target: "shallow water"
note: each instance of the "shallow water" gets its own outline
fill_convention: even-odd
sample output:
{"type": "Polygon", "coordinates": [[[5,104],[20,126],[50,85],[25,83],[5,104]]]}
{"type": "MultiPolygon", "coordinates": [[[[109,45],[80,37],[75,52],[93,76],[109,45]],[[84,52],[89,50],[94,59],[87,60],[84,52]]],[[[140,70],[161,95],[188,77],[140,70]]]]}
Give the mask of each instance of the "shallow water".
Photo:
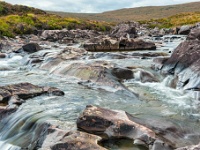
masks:
{"type": "MultiPolygon", "coordinates": [[[[68,130],[76,130],[76,120],[81,112],[83,111],[86,105],[90,104],[112,109],[117,109],[124,110],[137,117],[144,119],[149,119],[149,118],[161,120],[167,120],[176,124],[181,128],[188,129],[188,141],[192,144],[196,144],[200,139],[200,138],[189,138],[189,135],[200,134],[200,127],[199,123],[200,119],[200,102],[195,98],[191,92],[183,91],[169,88],[167,83],[171,80],[170,76],[165,78],[161,83],[142,83],[136,80],[131,80],[125,81],[124,85],[128,87],[132,91],[139,95],[139,100],[125,93],[115,92],[111,92],[105,89],[91,89],[78,84],[79,79],[69,77],[61,78],[46,71],[45,71],[25,65],[22,57],[18,55],[11,55],[11,58],[0,59],[0,80],[1,86],[4,85],[23,82],[29,82],[33,84],[44,86],[53,86],[59,88],[65,92],[65,97],[51,96],[39,96],[28,100],[19,107],[18,111],[2,121],[0,125],[0,150],[19,150],[21,147],[30,149],[34,146],[27,143],[37,143],[37,135],[35,135],[38,125],[45,123],[49,123],[58,126],[63,129],[68,130]]],[[[149,68],[153,59],[139,59],[135,58],[125,59],[114,59],[102,58],[109,62],[113,62],[123,67],[126,66],[140,66],[144,68],[149,68]]],[[[144,148],[136,147],[130,147],[130,142],[124,142],[109,142],[103,145],[110,149],[130,149],[141,150],[144,148]]],[[[165,45],[157,50],[158,52],[170,51],[176,47],[181,41],[166,42],[165,45]]],[[[94,60],[86,60],[89,61],[96,61],[94,60]]]]}

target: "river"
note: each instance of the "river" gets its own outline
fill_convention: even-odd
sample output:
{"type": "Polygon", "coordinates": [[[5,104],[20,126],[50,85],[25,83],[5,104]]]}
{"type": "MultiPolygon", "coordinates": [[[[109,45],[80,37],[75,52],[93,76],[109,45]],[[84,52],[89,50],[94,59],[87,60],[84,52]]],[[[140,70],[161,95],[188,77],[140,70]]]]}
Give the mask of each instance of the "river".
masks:
{"type": "MultiPolygon", "coordinates": [[[[0,150],[19,150],[22,148],[32,149],[30,143],[37,143],[37,136],[35,133],[38,125],[47,122],[60,128],[67,130],[76,130],[76,120],[87,104],[97,105],[106,108],[123,110],[139,118],[150,119],[167,120],[174,123],[181,128],[188,129],[187,137],[182,141],[191,144],[195,144],[200,140],[200,136],[189,136],[192,135],[200,135],[200,108],[200,102],[194,93],[168,87],[168,83],[171,79],[170,75],[162,79],[162,82],[156,83],[143,83],[135,79],[125,81],[124,84],[130,90],[139,95],[139,99],[135,99],[131,96],[125,93],[119,93],[111,90],[95,88],[90,88],[77,84],[79,79],[72,77],[68,77],[62,78],[48,72],[24,63],[24,57],[19,54],[10,54],[8,58],[4,59],[0,59],[0,86],[4,85],[23,82],[29,82],[36,85],[45,86],[51,86],[59,88],[65,92],[65,97],[51,96],[39,96],[28,100],[20,106],[16,113],[13,114],[3,120],[0,125],[0,150]]],[[[136,66],[142,66],[148,70],[152,62],[152,59],[142,59],[138,58],[122,59],[111,59],[108,57],[101,57],[102,60],[116,63],[121,66],[128,66],[132,64],[136,66]]],[[[163,46],[158,48],[156,52],[165,52],[172,51],[181,41],[180,39],[171,41],[165,42],[163,46]]],[[[135,147],[136,148],[130,147],[130,144],[124,144],[121,141],[121,144],[106,144],[107,148],[112,149],[133,149],[138,150],[141,148],[135,147]]],[[[79,61],[97,61],[94,59],[90,60],[76,60],[79,61]]],[[[55,51],[60,49],[50,49],[55,51]]],[[[134,52],[126,52],[130,54],[134,52]]]]}

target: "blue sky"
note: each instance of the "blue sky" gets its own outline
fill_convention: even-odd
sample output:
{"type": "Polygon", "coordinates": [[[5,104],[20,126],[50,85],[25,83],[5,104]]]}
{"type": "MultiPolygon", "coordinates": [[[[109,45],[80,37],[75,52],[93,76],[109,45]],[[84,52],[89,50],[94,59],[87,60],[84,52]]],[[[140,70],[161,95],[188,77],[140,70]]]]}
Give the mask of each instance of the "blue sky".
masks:
{"type": "Polygon", "coordinates": [[[56,0],[58,1],[52,0],[31,0],[33,1],[25,0],[5,0],[6,2],[14,4],[21,4],[30,6],[38,8],[45,10],[49,10],[60,11],[70,12],[89,13],[95,13],[124,8],[128,8],[144,6],[154,6],[167,5],[184,3],[198,1],[200,1],[200,0],[56,0]]]}

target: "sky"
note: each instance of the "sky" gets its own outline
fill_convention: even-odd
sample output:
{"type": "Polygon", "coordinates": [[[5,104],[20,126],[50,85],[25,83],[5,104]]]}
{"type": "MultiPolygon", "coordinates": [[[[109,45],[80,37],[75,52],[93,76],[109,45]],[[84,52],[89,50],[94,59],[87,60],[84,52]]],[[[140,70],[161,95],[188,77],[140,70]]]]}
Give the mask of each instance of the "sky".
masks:
{"type": "Polygon", "coordinates": [[[3,0],[9,3],[16,4],[20,4],[34,7],[45,10],[60,11],[68,12],[87,13],[98,13],[113,10],[125,8],[129,8],[145,6],[158,6],[176,4],[187,3],[189,2],[200,1],[200,0],[56,0],[8,0],[3,0]]]}

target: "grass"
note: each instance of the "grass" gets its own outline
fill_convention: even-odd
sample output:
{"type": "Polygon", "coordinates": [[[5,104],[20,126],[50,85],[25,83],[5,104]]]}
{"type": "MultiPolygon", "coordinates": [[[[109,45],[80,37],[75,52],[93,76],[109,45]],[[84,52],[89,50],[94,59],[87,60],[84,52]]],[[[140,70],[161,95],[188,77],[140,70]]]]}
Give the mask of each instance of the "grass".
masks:
{"type": "Polygon", "coordinates": [[[29,34],[33,33],[36,29],[38,30],[49,29],[51,30],[67,28],[68,30],[80,28],[78,29],[88,29],[100,31],[107,31],[111,29],[110,24],[105,22],[91,21],[87,21],[79,19],[73,18],[64,18],[56,15],[46,14],[37,14],[28,13],[30,14],[16,15],[11,15],[1,16],[0,19],[0,35],[5,36],[12,37],[16,35],[23,34],[29,34]]]}
{"type": "Polygon", "coordinates": [[[182,13],[175,15],[165,18],[159,19],[153,19],[141,21],[138,22],[142,24],[146,24],[151,28],[157,27],[160,28],[171,28],[184,25],[192,25],[198,22],[200,22],[200,12],[193,12],[189,13],[182,13]]]}

